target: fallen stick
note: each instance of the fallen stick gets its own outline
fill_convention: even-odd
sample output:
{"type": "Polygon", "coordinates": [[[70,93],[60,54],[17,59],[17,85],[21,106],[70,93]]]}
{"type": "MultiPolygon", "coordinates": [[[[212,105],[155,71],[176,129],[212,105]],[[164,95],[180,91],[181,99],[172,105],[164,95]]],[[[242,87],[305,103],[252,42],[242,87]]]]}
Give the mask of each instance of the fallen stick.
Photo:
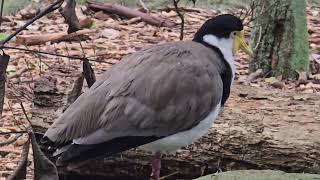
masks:
{"type": "Polygon", "coordinates": [[[140,17],[142,21],[152,25],[159,26],[171,27],[175,26],[175,23],[168,21],[162,18],[153,16],[150,14],[144,13],[140,11],[116,4],[106,3],[100,3],[91,1],[87,1],[89,9],[95,11],[103,11],[109,13],[116,14],[123,17],[127,18],[131,18],[140,17]]]}
{"type": "Polygon", "coordinates": [[[52,33],[48,34],[34,35],[23,35],[17,36],[16,41],[17,44],[30,45],[36,45],[43,44],[47,42],[57,42],[69,40],[75,40],[75,38],[80,36],[90,34],[96,32],[96,30],[90,29],[84,29],[73,33],[67,34],[67,32],[52,33]]]}

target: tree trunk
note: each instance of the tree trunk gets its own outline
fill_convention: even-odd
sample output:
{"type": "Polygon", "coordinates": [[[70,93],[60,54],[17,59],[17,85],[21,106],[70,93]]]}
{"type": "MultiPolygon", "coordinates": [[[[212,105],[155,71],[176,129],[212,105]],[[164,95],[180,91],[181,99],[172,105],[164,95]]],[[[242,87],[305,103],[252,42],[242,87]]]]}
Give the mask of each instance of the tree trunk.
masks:
{"type": "Polygon", "coordinates": [[[263,69],[264,73],[274,76],[282,76],[285,78],[296,78],[297,72],[304,71],[308,71],[309,64],[308,51],[308,41],[306,13],[305,11],[306,7],[306,0],[300,0],[288,1],[284,0],[259,0],[254,1],[253,16],[254,21],[253,36],[253,44],[255,46],[255,57],[251,63],[250,70],[253,72],[259,69],[263,69]]]}
{"type": "MultiPolygon", "coordinates": [[[[320,112],[318,108],[320,104],[320,95],[287,93],[274,91],[266,91],[261,88],[237,85],[219,118],[206,136],[197,142],[183,149],[172,155],[164,155],[162,165],[162,176],[174,173],[169,179],[190,179],[220,171],[246,169],[275,169],[290,172],[301,172],[320,173],[320,112]]],[[[65,169],[59,169],[60,179],[96,179],[148,179],[150,172],[149,161],[151,157],[150,153],[138,149],[132,150],[107,158],[94,161],[79,169],[69,171],[65,169]]],[[[35,101],[32,122],[36,131],[44,131],[63,108],[66,99],[65,94],[66,90],[56,87],[56,81],[53,77],[44,78],[40,81],[35,82],[35,101]]]]}

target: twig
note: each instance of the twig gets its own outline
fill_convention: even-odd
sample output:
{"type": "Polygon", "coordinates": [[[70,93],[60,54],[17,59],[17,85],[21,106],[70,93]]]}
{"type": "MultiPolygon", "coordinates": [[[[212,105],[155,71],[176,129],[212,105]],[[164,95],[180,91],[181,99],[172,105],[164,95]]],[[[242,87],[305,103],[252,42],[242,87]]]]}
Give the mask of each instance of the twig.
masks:
{"type": "Polygon", "coordinates": [[[1,3],[0,16],[0,33],[1,31],[1,27],[3,19],[3,10],[4,4],[4,0],[2,0],[1,3]]]}
{"type": "MultiPolygon", "coordinates": [[[[83,57],[71,56],[64,55],[52,53],[41,51],[32,50],[28,49],[21,48],[8,46],[3,46],[3,48],[10,49],[20,50],[28,52],[35,53],[50,55],[59,57],[63,57],[68,58],[75,59],[79,60],[84,61],[84,58],[83,57]]],[[[109,64],[113,65],[115,63],[106,62],[90,59],[89,60],[89,61],[93,61],[96,62],[109,64]]],[[[87,57],[89,58],[96,57],[94,56],[89,56],[91,57],[87,57]]]]}
{"type": "Polygon", "coordinates": [[[20,102],[20,105],[25,116],[30,125],[31,129],[32,128],[32,124],[27,114],[23,104],[24,103],[20,102]]]}
{"type": "Polygon", "coordinates": [[[58,0],[52,4],[38,14],[33,18],[26,23],[26,24],[19,28],[13,33],[0,43],[0,49],[3,49],[4,45],[8,42],[14,37],[18,34],[25,29],[35,21],[38,19],[39,19],[49,13],[57,9],[61,6],[64,1],[65,0],[58,0]]]}
{"type": "Polygon", "coordinates": [[[68,34],[75,32],[81,29],[78,17],[77,16],[75,10],[76,5],[76,1],[74,0],[67,0],[67,3],[65,7],[60,9],[59,10],[62,16],[64,17],[65,21],[68,25],[68,31],[67,29],[68,34]]]}
{"type": "Polygon", "coordinates": [[[159,180],[163,180],[171,176],[175,175],[179,173],[179,171],[175,171],[177,172],[174,172],[165,176],[160,177],[159,180]]]}
{"type": "Polygon", "coordinates": [[[258,40],[256,46],[252,49],[256,50],[258,47],[260,43],[262,34],[262,28],[260,24],[259,29],[259,33],[258,40]]]}
{"type": "Polygon", "coordinates": [[[143,1],[144,0],[139,0],[139,2],[142,7],[146,12],[147,13],[151,12],[148,10],[150,9],[148,9],[143,1]]]}
{"type": "Polygon", "coordinates": [[[29,132],[25,130],[23,131],[16,131],[4,132],[0,132],[0,135],[4,135],[13,134],[24,134],[29,132]]]}
{"type": "Polygon", "coordinates": [[[5,146],[14,142],[20,137],[24,134],[22,133],[19,134],[15,136],[13,137],[15,138],[9,139],[9,140],[4,142],[0,142],[0,147],[3,146],[5,146]]]}
{"type": "Polygon", "coordinates": [[[83,64],[83,72],[84,78],[85,78],[89,88],[90,87],[94,84],[94,83],[96,80],[95,73],[94,75],[94,70],[93,70],[89,61],[85,56],[84,48],[83,47],[81,41],[79,41],[80,46],[83,54],[84,59],[83,64]]]}
{"type": "Polygon", "coordinates": [[[177,13],[181,20],[180,36],[180,40],[183,40],[184,30],[184,22],[185,24],[184,19],[183,13],[182,15],[178,7],[178,4],[180,0],[173,0],[173,2],[175,9],[176,13],[177,13]]]}
{"type": "Polygon", "coordinates": [[[23,160],[19,161],[18,167],[15,170],[8,178],[8,180],[25,179],[26,177],[26,170],[28,157],[30,145],[30,138],[28,138],[28,140],[24,146],[23,145],[23,150],[21,154],[21,159],[23,160]]]}
{"type": "Polygon", "coordinates": [[[84,49],[82,44],[80,40],[77,41],[79,42],[82,52],[84,60],[86,58],[84,49]]]}

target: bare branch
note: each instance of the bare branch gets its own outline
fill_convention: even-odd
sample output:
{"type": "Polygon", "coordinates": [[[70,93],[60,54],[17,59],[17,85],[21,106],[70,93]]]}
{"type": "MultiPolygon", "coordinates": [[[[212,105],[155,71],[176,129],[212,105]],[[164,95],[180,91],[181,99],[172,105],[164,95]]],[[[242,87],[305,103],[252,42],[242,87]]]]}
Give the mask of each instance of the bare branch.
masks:
{"type": "Polygon", "coordinates": [[[57,9],[61,6],[64,1],[65,0],[58,0],[52,4],[38,14],[33,18],[26,23],[26,24],[19,28],[13,33],[0,43],[0,49],[3,49],[4,45],[8,42],[14,37],[18,34],[25,29],[35,21],[38,19],[39,19],[49,13],[57,9]]]}
{"type": "Polygon", "coordinates": [[[21,134],[16,135],[12,138],[11,138],[8,140],[4,142],[0,142],[0,147],[8,145],[16,141],[17,140],[19,140],[17,139],[23,135],[23,133],[19,133],[21,134]]]}
{"type": "Polygon", "coordinates": [[[32,128],[32,124],[28,116],[26,111],[22,102],[20,102],[20,105],[25,116],[27,120],[30,125],[31,129],[32,128]]]}
{"type": "Polygon", "coordinates": [[[1,120],[3,107],[4,104],[5,90],[6,75],[6,71],[10,58],[11,57],[3,53],[4,54],[0,56],[0,118],[1,120]]]}
{"type": "MultiPolygon", "coordinates": [[[[13,49],[20,50],[32,53],[36,53],[50,55],[59,57],[63,57],[72,59],[76,59],[79,60],[84,61],[84,58],[82,57],[74,56],[70,56],[58,54],[52,53],[41,51],[27,49],[15,47],[7,46],[2,47],[8,49],[13,49]]],[[[107,54],[100,54],[102,55],[91,56],[87,58],[88,60],[91,61],[102,63],[110,64],[113,65],[114,63],[100,61],[92,59],[89,59],[88,58],[93,58],[99,56],[103,56],[107,54]]]]}
{"type": "Polygon", "coordinates": [[[13,131],[9,132],[0,132],[0,135],[4,135],[13,134],[24,134],[29,132],[27,131],[13,131]]]}
{"type": "Polygon", "coordinates": [[[177,13],[181,20],[180,36],[180,40],[183,40],[184,32],[184,23],[185,23],[183,14],[181,13],[179,9],[178,4],[180,0],[173,0],[173,2],[175,9],[176,13],[177,13]]]}
{"type": "Polygon", "coordinates": [[[26,172],[28,156],[29,152],[30,142],[30,137],[27,142],[24,144],[23,149],[21,156],[21,160],[19,162],[18,166],[15,170],[8,178],[8,180],[13,180],[26,179],[26,172]]]}
{"type": "Polygon", "coordinates": [[[143,1],[144,0],[139,0],[139,2],[142,7],[146,12],[147,13],[151,12],[149,10],[143,1]]]}
{"type": "Polygon", "coordinates": [[[60,8],[59,10],[61,14],[64,18],[66,23],[67,23],[69,27],[68,28],[68,34],[75,32],[81,29],[78,17],[77,16],[75,10],[76,5],[76,1],[74,0],[68,0],[66,6],[64,8],[60,8]]]}
{"type": "Polygon", "coordinates": [[[2,0],[1,3],[0,16],[0,31],[1,33],[1,28],[3,16],[3,10],[4,4],[4,0],[2,0]]]}
{"type": "Polygon", "coordinates": [[[260,24],[259,29],[259,35],[257,43],[253,49],[254,50],[256,50],[258,47],[260,43],[262,34],[262,28],[260,24]]]}

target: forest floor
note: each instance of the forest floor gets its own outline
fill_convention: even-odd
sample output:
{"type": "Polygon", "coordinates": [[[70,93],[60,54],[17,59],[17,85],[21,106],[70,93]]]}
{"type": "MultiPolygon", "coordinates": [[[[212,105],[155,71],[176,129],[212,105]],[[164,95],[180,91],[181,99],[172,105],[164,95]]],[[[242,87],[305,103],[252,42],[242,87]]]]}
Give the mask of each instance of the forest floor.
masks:
{"type": "MultiPolygon", "coordinates": [[[[81,42],[80,46],[79,42],[62,42],[52,44],[48,43],[41,45],[27,47],[19,44],[13,41],[8,44],[10,46],[30,49],[73,56],[83,56],[82,47],[85,53],[86,57],[90,57],[95,73],[99,74],[106,70],[111,66],[116,63],[124,56],[139,50],[144,47],[154,44],[159,44],[174,41],[178,41],[180,33],[179,18],[174,10],[166,9],[155,11],[153,13],[178,24],[173,28],[157,27],[138,21],[133,21],[120,18],[116,16],[96,14],[89,16],[83,13],[84,7],[77,7],[77,14],[80,19],[89,18],[93,20],[93,28],[96,32],[88,35],[89,39],[81,42]]],[[[71,89],[74,81],[82,71],[82,66],[81,61],[77,60],[46,55],[41,55],[23,52],[18,50],[6,49],[5,53],[11,56],[10,63],[7,70],[8,76],[4,109],[0,124],[0,132],[19,131],[29,125],[26,116],[32,117],[32,110],[34,83],[36,79],[46,76],[56,80],[58,91],[67,94],[71,89]],[[23,113],[20,103],[22,101],[27,113],[23,113]]],[[[248,86],[263,88],[268,91],[287,92],[316,93],[320,95],[320,6],[313,6],[309,5],[307,9],[308,15],[308,24],[310,55],[310,72],[308,76],[307,82],[301,83],[297,81],[283,81],[277,80],[277,77],[259,78],[248,84],[248,86]]],[[[20,159],[22,146],[27,140],[26,135],[8,134],[10,135],[0,136],[0,155],[1,159],[0,164],[0,180],[3,180],[14,171],[20,159]],[[3,145],[2,142],[6,142],[13,139],[18,139],[13,143],[3,145]]],[[[58,32],[66,32],[67,26],[59,13],[55,12],[37,21],[21,33],[23,35],[53,33],[58,32]]],[[[184,40],[190,40],[195,32],[204,21],[211,17],[224,12],[193,8],[188,8],[185,13],[185,23],[184,40]]],[[[15,16],[6,16],[1,28],[7,33],[12,32],[23,24],[36,13],[34,9],[27,7],[18,12],[15,16]]],[[[241,51],[235,59],[237,68],[236,79],[236,84],[243,84],[248,75],[248,70],[250,58],[241,51]]],[[[33,166],[30,158],[28,169],[28,179],[32,179],[32,173],[33,166]]],[[[250,25],[245,27],[246,36],[250,41],[250,25]]],[[[228,103],[228,107],[237,106],[232,99],[228,103]]],[[[255,108],[256,104],[252,102],[252,107],[248,108],[255,108]]]]}

